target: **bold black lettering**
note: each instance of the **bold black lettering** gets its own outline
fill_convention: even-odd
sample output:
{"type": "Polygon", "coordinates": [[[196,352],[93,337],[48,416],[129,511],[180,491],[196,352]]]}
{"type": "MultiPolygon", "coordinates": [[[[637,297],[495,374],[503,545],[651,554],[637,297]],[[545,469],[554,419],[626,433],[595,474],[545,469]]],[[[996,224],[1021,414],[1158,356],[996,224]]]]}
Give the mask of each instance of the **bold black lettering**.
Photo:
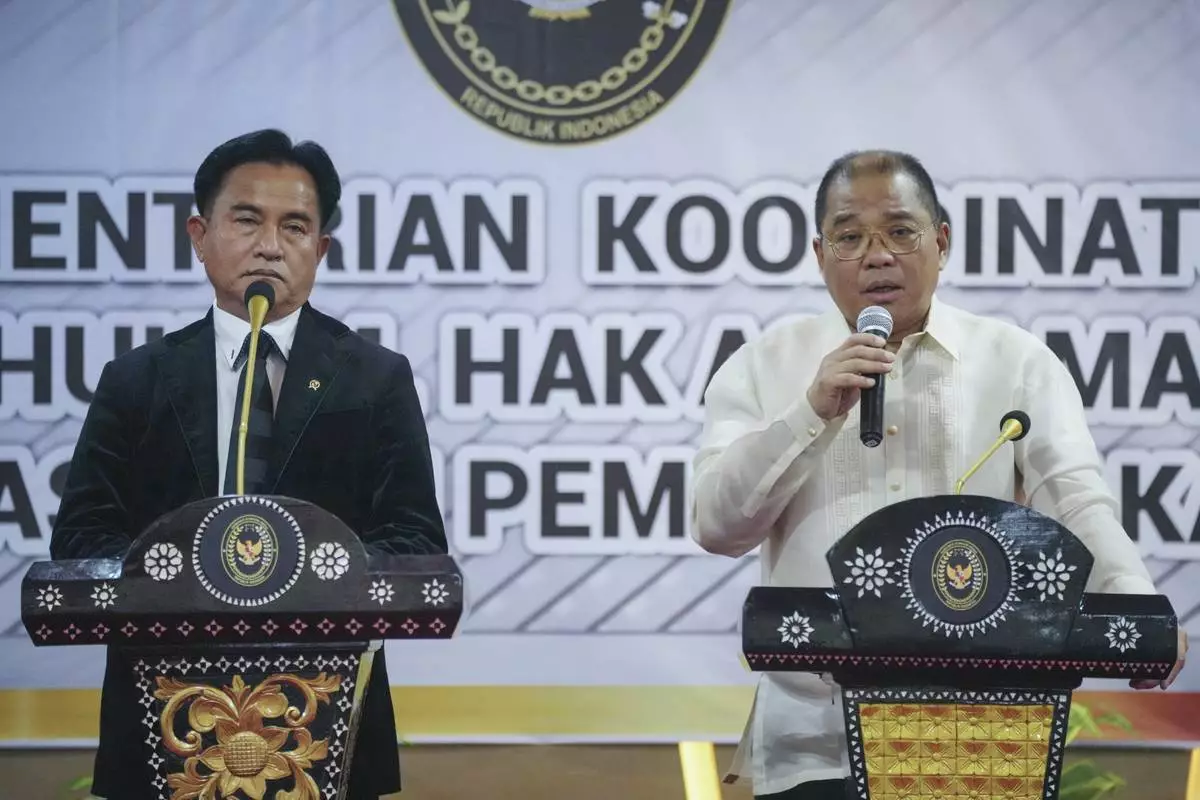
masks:
{"type": "Polygon", "coordinates": [[[757,200],[747,209],[743,222],[743,246],[747,260],[756,269],[765,273],[778,274],[784,273],[798,266],[806,251],[806,218],[800,206],[790,198],[782,196],[767,196],[757,200]],[[780,208],[789,216],[791,231],[788,253],[779,261],[771,262],[763,255],[759,238],[760,218],[770,208],[780,208]]]}
{"type": "Polygon", "coordinates": [[[645,247],[637,235],[636,228],[655,201],[655,196],[638,196],[626,216],[618,224],[615,220],[615,199],[610,196],[601,196],[599,200],[597,225],[598,269],[600,273],[611,273],[615,271],[615,251],[618,243],[622,246],[632,259],[635,269],[639,272],[655,272],[656,268],[645,247]]]}
{"type": "MultiPolygon", "coordinates": [[[[374,272],[376,268],[376,246],[374,234],[375,196],[361,193],[358,197],[358,263],[355,268],[361,272],[374,272]]],[[[345,261],[345,247],[336,232],[344,220],[340,205],[326,229],[331,236],[331,242],[325,258],[328,270],[336,272],[345,272],[347,268],[345,261]]]]}
{"type": "Polygon", "coordinates": [[[621,404],[623,399],[623,377],[627,375],[633,380],[641,396],[651,405],[665,405],[665,400],[647,373],[643,361],[663,333],[662,329],[648,329],[641,334],[630,355],[626,358],[621,355],[623,347],[623,332],[619,330],[606,330],[606,403],[614,405],[621,404]]]}
{"type": "Polygon", "coordinates": [[[685,477],[684,464],[680,462],[669,462],[662,465],[644,512],[638,505],[628,466],[625,462],[605,462],[603,466],[603,537],[616,539],[619,535],[619,504],[623,500],[632,517],[637,537],[642,538],[649,536],[654,521],[658,516],[661,505],[668,498],[668,538],[682,538],[684,534],[685,490],[685,477]]]}
{"type": "Polygon", "coordinates": [[[464,215],[465,234],[464,271],[478,273],[481,269],[481,239],[484,228],[499,251],[510,272],[528,272],[528,197],[518,195],[511,198],[511,211],[513,223],[511,239],[506,239],[497,221],[483,199],[477,195],[469,195],[465,198],[464,215]]]}
{"type": "Polygon", "coordinates": [[[1117,259],[1120,263],[1122,272],[1127,275],[1141,275],[1128,227],[1116,198],[1100,198],[1096,204],[1072,273],[1080,276],[1090,274],[1096,261],[1104,259],[1117,259]],[[1102,247],[1100,243],[1106,230],[1110,230],[1114,243],[1109,247],[1102,247]]]}
{"type": "Polygon", "coordinates": [[[152,197],[152,205],[168,205],[172,207],[173,257],[174,262],[173,269],[179,273],[192,270],[192,245],[187,230],[187,221],[194,210],[194,199],[192,193],[180,192],[155,192],[152,197]]]}
{"type": "Polygon", "coordinates": [[[454,269],[449,250],[433,200],[429,195],[415,195],[410,198],[388,266],[388,271],[399,271],[405,269],[408,260],[414,256],[432,256],[438,272],[450,272],[454,269]],[[423,226],[428,238],[428,243],[418,243],[416,239],[418,231],[423,226]]]}
{"type": "Polygon", "coordinates": [[[1163,394],[1176,393],[1185,395],[1191,408],[1200,408],[1200,375],[1186,335],[1179,331],[1169,331],[1164,334],[1151,369],[1141,407],[1146,408],[1158,408],[1163,394]],[[1172,367],[1177,367],[1179,374],[1179,380],[1171,380],[1172,367]]]}
{"type": "Polygon", "coordinates": [[[530,398],[530,403],[541,405],[546,403],[550,392],[554,390],[564,390],[575,393],[583,405],[596,405],[595,394],[589,382],[587,372],[573,332],[565,329],[556,329],[552,333],[543,362],[530,398]],[[557,377],[559,361],[563,359],[567,362],[567,374],[561,377],[557,377]]]}
{"type": "Polygon", "coordinates": [[[718,267],[728,256],[731,244],[730,229],[730,220],[726,209],[716,199],[707,196],[695,195],[682,198],[671,207],[666,220],[666,243],[668,254],[674,264],[685,271],[697,274],[708,272],[718,267]],[[691,260],[683,250],[683,219],[688,211],[697,208],[707,211],[712,219],[714,234],[712,251],[705,257],[698,260],[691,260]]]}
{"type": "Polygon", "coordinates": [[[1105,333],[1090,376],[1085,376],[1071,336],[1065,332],[1052,331],[1046,334],[1046,344],[1065,365],[1079,389],[1085,406],[1089,408],[1094,407],[1106,375],[1111,368],[1111,400],[1113,409],[1128,409],[1130,405],[1130,388],[1131,345],[1129,332],[1111,331],[1105,333]]]}
{"type": "MultiPolygon", "coordinates": [[[[28,373],[33,374],[33,403],[38,404],[48,404],[52,402],[52,375],[53,355],[52,350],[53,338],[52,329],[47,326],[35,326],[33,330],[33,357],[28,359],[11,359],[0,357],[0,379],[5,374],[28,373]]],[[[0,355],[3,351],[3,330],[0,328],[0,355]]],[[[2,399],[3,384],[0,380],[0,399],[2,399]]]]}
{"type": "Polygon", "coordinates": [[[1139,541],[1138,524],[1141,512],[1147,513],[1164,542],[1183,542],[1182,536],[1163,507],[1162,497],[1180,471],[1178,466],[1165,466],[1158,471],[1144,494],[1139,492],[1140,478],[1140,467],[1136,465],[1124,465],[1121,469],[1121,503],[1123,527],[1134,541],[1139,541]]]}
{"type": "Polygon", "coordinates": [[[485,538],[488,511],[510,509],[522,502],[528,491],[528,479],[524,472],[515,464],[505,461],[475,461],[470,464],[469,473],[470,523],[468,533],[469,538],[485,538]],[[511,488],[505,495],[497,497],[489,497],[486,492],[488,475],[492,473],[500,473],[508,476],[511,481],[511,488]]]}
{"type": "MultiPolygon", "coordinates": [[[[705,391],[717,372],[727,359],[743,345],[747,342],[741,329],[725,329],[721,333],[714,356],[710,365],[704,384],[705,391]]],[[[703,390],[700,397],[700,404],[704,405],[703,390]]]]}
{"type": "Polygon", "coordinates": [[[36,236],[61,236],[61,225],[57,222],[33,222],[33,210],[35,205],[65,205],[67,201],[66,193],[59,191],[15,191],[12,196],[13,214],[12,228],[14,269],[65,269],[67,265],[66,257],[57,256],[34,256],[33,251],[33,241],[36,236]]]}
{"type": "Polygon", "coordinates": [[[82,326],[69,326],[65,329],[66,347],[66,382],[68,390],[75,398],[85,403],[90,403],[94,393],[86,387],[84,380],[84,369],[85,355],[84,351],[85,331],[82,326]]]}
{"type": "Polygon", "coordinates": [[[1162,212],[1161,231],[1161,275],[1179,275],[1181,245],[1180,244],[1180,213],[1185,210],[1200,210],[1200,198],[1143,198],[1141,205],[1142,210],[1157,211],[1162,212]]]}
{"type": "Polygon", "coordinates": [[[541,466],[541,528],[540,535],[545,538],[587,538],[589,534],[589,526],[566,526],[558,524],[557,511],[559,505],[569,503],[583,503],[586,496],[581,492],[563,492],[558,489],[558,475],[566,473],[587,473],[590,469],[590,465],[582,460],[575,462],[544,462],[541,466]]]}
{"type": "Polygon", "coordinates": [[[515,329],[504,329],[502,336],[502,355],[498,361],[474,360],[470,355],[472,344],[473,331],[469,328],[460,328],[455,331],[455,403],[471,404],[472,394],[472,376],[479,373],[498,372],[502,377],[502,403],[507,404],[516,404],[519,400],[519,331],[515,329]]]}
{"type": "Polygon", "coordinates": [[[983,271],[983,207],[981,198],[970,198],[966,199],[965,243],[964,272],[968,275],[981,275],[983,271]]]}
{"type": "Polygon", "coordinates": [[[127,269],[144,271],[146,267],[146,198],[143,192],[130,192],[126,198],[126,206],[128,225],[128,236],[122,234],[113,217],[96,192],[84,191],[78,196],[78,264],[80,270],[95,270],[98,266],[98,244],[97,227],[102,228],[108,240],[127,269]]]}
{"type": "Polygon", "coordinates": [[[1046,198],[1046,241],[1039,239],[1021,205],[1015,198],[1003,197],[998,200],[998,273],[1004,275],[1015,275],[1016,233],[1020,234],[1038,262],[1043,273],[1050,275],[1061,275],[1063,270],[1064,213],[1062,198],[1046,198]]]}
{"type": "Polygon", "coordinates": [[[29,540],[41,538],[37,515],[18,463],[11,461],[0,461],[0,529],[15,524],[21,532],[22,539],[29,540]],[[7,508],[6,498],[11,502],[11,509],[7,508]]]}

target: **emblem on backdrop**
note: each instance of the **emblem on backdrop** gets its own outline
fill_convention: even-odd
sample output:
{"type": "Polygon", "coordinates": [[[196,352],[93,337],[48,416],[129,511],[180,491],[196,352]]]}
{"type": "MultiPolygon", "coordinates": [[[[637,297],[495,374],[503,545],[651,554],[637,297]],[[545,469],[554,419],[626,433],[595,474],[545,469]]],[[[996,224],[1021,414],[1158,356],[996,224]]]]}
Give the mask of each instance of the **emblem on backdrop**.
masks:
{"type": "Polygon", "coordinates": [[[532,143],[567,145],[599,141],[622,134],[654,116],[681,91],[702,64],[718,36],[732,0],[662,0],[658,2],[620,0],[394,0],[394,6],[411,47],[435,82],[460,109],[497,131],[532,143]]]}

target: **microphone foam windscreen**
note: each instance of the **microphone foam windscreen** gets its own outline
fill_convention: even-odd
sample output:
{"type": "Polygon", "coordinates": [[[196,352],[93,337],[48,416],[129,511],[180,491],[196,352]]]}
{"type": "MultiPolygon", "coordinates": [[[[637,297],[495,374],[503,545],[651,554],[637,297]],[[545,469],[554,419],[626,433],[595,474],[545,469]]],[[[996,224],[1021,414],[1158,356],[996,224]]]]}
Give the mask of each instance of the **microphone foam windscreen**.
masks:
{"type": "Polygon", "coordinates": [[[1020,410],[1013,410],[1008,413],[1002,418],[1000,427],[1002,431],[1007,423],[1011,420],[1017,421],[1021,426],[1021,431],[1020,435],[1014,438],[1013,441],[1018,441],[1026,436],[1030,430],[1031,421],[1028,415],[1024,412],[1020,410]]]}

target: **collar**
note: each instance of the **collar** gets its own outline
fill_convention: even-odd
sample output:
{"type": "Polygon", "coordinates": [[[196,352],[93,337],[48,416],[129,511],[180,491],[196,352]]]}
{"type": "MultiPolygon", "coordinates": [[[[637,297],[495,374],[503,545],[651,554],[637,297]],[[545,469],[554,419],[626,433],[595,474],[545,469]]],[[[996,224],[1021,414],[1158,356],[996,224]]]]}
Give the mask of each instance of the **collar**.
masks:
{"type": "MultiPolygon", "coordinates": [[[[906,340],[913,339],[914,346],[927,337],[931,341],[938,346],[952,358],[958,360],[961,334],[957,315],[954,308],[939,301],[935,295],[932,299],[929,313],[923,330],[906,338],[906,340]]],[[[848,323],[836,307],[832,309],[830,318],[853,331],[853,326],[848,323]]]]}
{"type": "Polygon", "coordinates": [[[958,361],[961,333],[957,315],[952,307],[940,302],[935,295],[932,300],[930,310],[925,327],[922,333],[927,336],[952,358],[958,361]]]}
{"type": "MultiPolygon", "coordinates": [[[[250,333],[250,323],[218,307],[214,300],[213,309],[213,317],[214,333],[218,350],[222,354],[231,370],[236,368],[236,359],[241,349],[246,336],[250,333]]],[[[262,330],[270,334],[284,362],[288,360],[296,331],[301,309],[299,308],[287,316],[264,325],[262,330]]]]}

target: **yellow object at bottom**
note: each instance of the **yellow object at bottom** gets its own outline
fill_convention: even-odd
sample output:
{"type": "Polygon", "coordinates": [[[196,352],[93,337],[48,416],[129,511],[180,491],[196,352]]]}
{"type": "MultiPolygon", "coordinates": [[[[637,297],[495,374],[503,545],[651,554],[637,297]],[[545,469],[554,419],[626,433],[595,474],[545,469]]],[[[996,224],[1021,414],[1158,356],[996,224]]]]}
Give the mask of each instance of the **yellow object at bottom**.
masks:
{"type": "Polygon", "coordinates": [[[981,800],[985,798],[1003,798],[1007,800],[1038,800],[1042,799],[1054,712],[1053,705],[1018,705],[861,703],[859,712],[869,790],[872,800],[899,800],[903,798],[938,798],[942,800],[981,800]]]}

